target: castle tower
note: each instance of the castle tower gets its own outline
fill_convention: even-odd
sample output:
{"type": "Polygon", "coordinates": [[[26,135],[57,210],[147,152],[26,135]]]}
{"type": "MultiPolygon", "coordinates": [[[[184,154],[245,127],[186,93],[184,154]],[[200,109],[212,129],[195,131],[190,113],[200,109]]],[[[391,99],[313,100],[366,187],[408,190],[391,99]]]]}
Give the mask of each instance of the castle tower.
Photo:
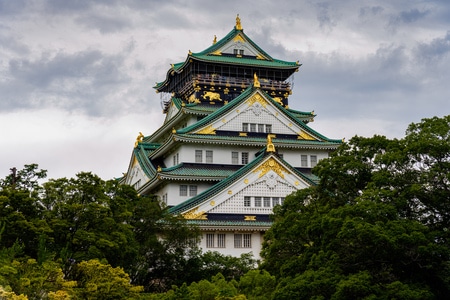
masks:
{"type": "Polygon", "coordinates": [[[215,36],[211,47],[196,53],[189,51],[185,60],[171,65],[164,80],[156,84],[154,88],[160,94],[163,112],[166,116],[162,126],[149,136],[138,135],[126,175],[122,178],[122,182],[131,185],[142,195],[149,194],[157,195],[163,205],[168,206],[171,213],[184,216],[190,223],[198,225],[202,232],[201,248],[205,251],[218,251],[223,254],[236,256],[250,252],[258,259],[264,232],[272,225],[269,217],[274,207],[282,203],[286,195],[317,183],[317,178],[310,172],[318,161],[326,157],[341,144],[341,140],[328,139],[308,126],[315,116],[313,112],[294,110],[289,107],[293,74],[298,71],[300,64],[276,59],[264,51],[245,34],[238,15],[235,27],[219,41],[215,36]]]}

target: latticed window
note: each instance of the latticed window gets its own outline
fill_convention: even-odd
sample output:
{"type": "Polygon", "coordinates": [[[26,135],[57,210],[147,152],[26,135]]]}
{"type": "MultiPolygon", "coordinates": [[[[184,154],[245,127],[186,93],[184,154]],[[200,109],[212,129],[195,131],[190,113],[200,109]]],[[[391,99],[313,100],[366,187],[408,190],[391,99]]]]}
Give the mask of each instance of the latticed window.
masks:
{"type": "Polygon", "coordinates": [[[307,155],[301,155],[301,166],[303,167],[307,167],[308,165],[307,159],[307,155]]]}
{"type": "Polygon", "coordinates": [[[275,207],[275,206],[280,204],[280,200],[279,197],[273,197],[272,200],[273,207],[275,207]]]}
{"type": "Polygon", "coordinates": [[[208,232],[206,235],[206,247],[209,248],[214,248],[214,234],[210,234],[208,232]]]}
{"type": "Polygon", "coordinates": [[[258,124],[258,132],[264,132],[265,131],[264,128],[265,127],[264,124],[258,124]]]}
{"type": "Polygon", "coordinates": [[[251,234],[234,234],[234,247],[237,248],[251,248],[251,234]]]}
{"type": "Polygon", "coordinates": [[[179,189],[180,195],[181,196],[187,196],[187,185],[180,185],[180,191],[179,189]]]}
{"type": "Polygon", "coordinates": [[[315,155],[311,155],[310,158],[310,162],[311,168],[315,167],[317,164],[317,156],[315,155]]]}
{"type": "Polygon", "coordinates": [[[234,234],[234,248],[242,248],[242,234],[234,234]]]}
{"type": "Polygon", "coordinates": [[[251,197],[247,196],[245,196],[244,199],[244,207],[250,207],[251,205],[251,197]]]}
{"type": "Polygon", "coordinates": [[[241,157],[242,164],[247,164],[249,159],[249,153],[247,152],[242,152],[241,157]]]}
{"type": "Polygon", "coordinates": [[[243,248],[249,248],[253,247],[250,245],[252,244],[251,241],[251,234],[243,234],[243,248]]]}
{"type": "Polygon", "coordinates": [[[266,129],[266,133],[272,133],[272,125],[268,124],[267,123],[265,127],[266,129]]]}
{"type": "Polygon", "coordinates": [[[196,196],[197,194],[197,186],[195,185],[190,185],[189,188],[189,196],[196,196]]]}
{"type": "Polygon", "coordinates": [[[261,207],[262,203],[260,202],[262,201],[261,197],[255,197],[255,207],[261,207]]]}
{"type": "Polygon", "coordinates": [[[263,200],[264,200],[263,204],[264,202],[264,207],[270,207],[271,202],[271,198],[269,197],[264,197],[263,200]]]}
{"type": "Polygon", "coordinates": [[[242,126],[242,130],[243,132],[247,132],[249,127],[248,125],[250,124],[247,123],[243,123],[242,126]]]}
{"type": "Polygon", "coordinates": [[[256,132],[256,125],[258,124],[251,123],[250,126],[250,132],[256,132]]]}
{"type": "Polygon", "coordinates": [[[232,164],[238,164],[239,162],[239,153],[237,152],[232,152],[231,154],[232,164]]]}
{"type": "Polygon", "coordinates": [[[212,163],[213,161],[213,151],[211,150],[206,150],[205,153],[206,163],[212,163]]]}
{"type": "Polygon", "coordinates": [[[202,157],[203,155],[202,150],[195,150],[195,162],[198,163],[202,163],[202,157]]]}
{"type": "Polygon", "coordinates": [[[220,248],[224,248],[226,247],[225,240],[225,234],[217,234],[217,247],[220,248]]]}

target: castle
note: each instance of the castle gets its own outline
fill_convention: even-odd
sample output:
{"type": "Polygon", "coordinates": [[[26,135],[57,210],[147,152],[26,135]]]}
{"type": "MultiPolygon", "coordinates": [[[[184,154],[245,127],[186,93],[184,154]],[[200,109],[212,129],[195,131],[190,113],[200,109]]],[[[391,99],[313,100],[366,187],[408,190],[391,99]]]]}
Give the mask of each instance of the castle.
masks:
{"type": "Polygon", "coordinates": [[[292,77],[301,65],[297,62],[285,61],[273,58],[250,39],[244,32],[238,15],[235,26],[226,36],[219,40],[215,36],[211,46],[203,51],[195,53],[190,51],[184,61],[172,64],[163,80],[154,87],[160,95],[165,120],[159,129],[149,136],[139,135],[135,143],[127,173],[122,179],[123,183],[133,186],[141,195],[156,195],[169,209],[170,213],[184,216],[189,223],[197,225],[202,233],[200,244],[203,251],[217,251],[223,254],[237,256],[244,253],[252,252],[255,258],[259,258],[264,233],[271,225],[270,215],[274,207],[283,203],[285,197],[291,193],[317,183],[318,178],[310,172],[313,167],[341,144],[341,140],[329,139],[307,125],[314,120],[315,112],[305,112],[290,108],[289,102],[292,92],[292,77]]]}

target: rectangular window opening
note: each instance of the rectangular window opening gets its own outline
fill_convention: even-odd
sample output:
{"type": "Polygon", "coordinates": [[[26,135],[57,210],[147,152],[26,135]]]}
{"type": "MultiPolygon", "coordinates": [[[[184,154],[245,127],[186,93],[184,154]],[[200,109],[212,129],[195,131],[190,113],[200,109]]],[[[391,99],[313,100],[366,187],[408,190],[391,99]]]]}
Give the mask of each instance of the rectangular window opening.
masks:
{"type": "Polygon", "coordinates": [[[317,164],[317,156],[315,155],[311,155],[310,158],[310,162],[311,168],[315,167],[317,164]]]}
{"type": "Polygon", "coordinates": [[[202,161],[203,151],[201,150],[195,150],[195,162],[198,163],[202,163],[202,161]]]}
{"type": "Polygon", "coordinates": [[[307,155],[301,155],[301,167],[307,167],[307,155]]]}
{"type": "Polygon", "coordinates": [[[242,164],[247,164],[249,161],[249,153],[247,152],[242,152],[241,157],[242,164]]]}
{"type": "Polygon", "coordinates": [[[244,207],[250,207],[251,205],[251,197],[247,196],[245,196],[244,199],[244,207]]]}
{"type": "Polygon", "coordinates": [[[225,234],[217,234],[217,247],[220,248],[224,248],[226,247],[225,242],[226,238],[225,240],[225,234]]]}
{"type": "Polygon", "coordinates": [[[214,234],[210,234],[208,232],[206,235],[206,247],[209,248],[214,248],[214,234]]]}
{"type": "Polygon", "coordinates": [[[190,185],[189,188],[189,196],[196,196],[197,194],[197,186],[195,185],[190,185]]]}
{"type": "Polygon", "coordinates": [[[209,150],[206,150],[205,153],[206,163],[212,163],[213,161],[213,151],[209,150]]]}
{"type": "Polygon", "coordinates": [[[239,153],[237,152],[232,152],[231,155],[232,160],[232,164],[238,164],[239,162],[239,153]]]}
{"type": "Polygon", "coordinates": [[[180,196],[187,196],[187,185],[180,185],[180,192],[179,190],[180,196]]]}

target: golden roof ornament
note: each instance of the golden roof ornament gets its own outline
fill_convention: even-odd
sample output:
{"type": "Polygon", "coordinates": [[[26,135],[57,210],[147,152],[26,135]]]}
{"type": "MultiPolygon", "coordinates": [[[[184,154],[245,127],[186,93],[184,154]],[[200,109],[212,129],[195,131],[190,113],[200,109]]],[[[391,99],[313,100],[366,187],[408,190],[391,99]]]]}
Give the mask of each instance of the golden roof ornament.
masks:
{"type": "Polygon", "coordinates": [[[213,44],[213,45],[217,43],[217,39],[216,35],[214,35],[213,44]]]}
{"type": "Polygon", "coordinates": [[[267,147],[266,152],[276,152],[275,149],[275,147],[273,143],[272,142],[272,136],[270,133],[267,137],[267,147]]]}
{"type": "Polygon", "coordinates": [[[256,71],[254,74],[254,81],[253,86],[256,87],[260,87],[260,83],[256,74],[256,71]]]}
{"type": "Polygon", "coordinates": [[[236,20],[236,24],[235,29],[238,30],[243,30],[242,28],[241,21],[239,17],[239,14],[237,14],[236,20]]]}
{"type": "Polygon", "coordinates": [[[139,131],[139,134],[136,139],[134,146],[135,148],[137,147],[139,143],[143,141],[144,136],[141,131],[140,133],[139,131]]]}

